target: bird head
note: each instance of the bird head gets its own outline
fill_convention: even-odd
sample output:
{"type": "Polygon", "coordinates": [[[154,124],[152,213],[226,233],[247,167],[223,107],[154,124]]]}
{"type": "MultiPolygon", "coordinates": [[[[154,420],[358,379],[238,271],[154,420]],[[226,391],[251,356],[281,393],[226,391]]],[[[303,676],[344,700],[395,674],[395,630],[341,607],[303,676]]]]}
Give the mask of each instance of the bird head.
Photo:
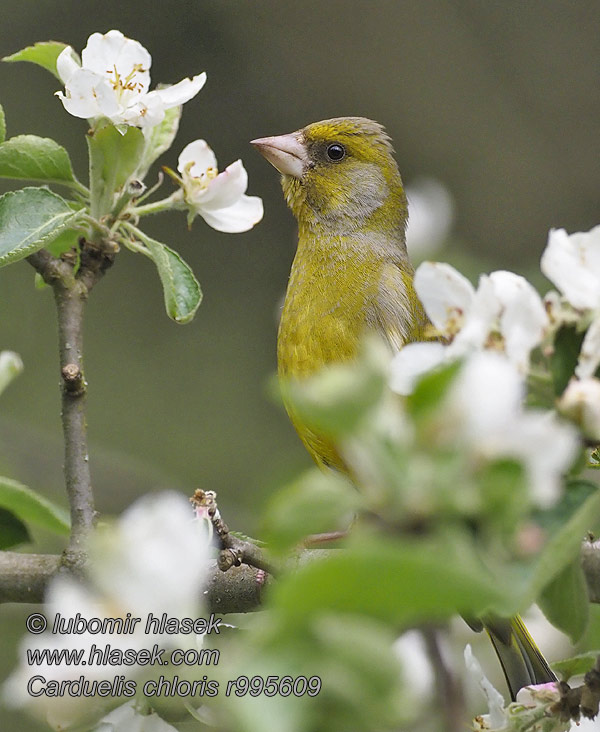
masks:
{"type": "Polygon", "coordinates": [[[251,142],[282,175],[282,186],[288,204],[301,225],[343,233],[367,226],[391,228],[404,232],[407,216],[406,198],[390,140],[382,126],[371,120],[359,117],[340,117],[311,124],[293,133],[257,139],[251,142]]]}

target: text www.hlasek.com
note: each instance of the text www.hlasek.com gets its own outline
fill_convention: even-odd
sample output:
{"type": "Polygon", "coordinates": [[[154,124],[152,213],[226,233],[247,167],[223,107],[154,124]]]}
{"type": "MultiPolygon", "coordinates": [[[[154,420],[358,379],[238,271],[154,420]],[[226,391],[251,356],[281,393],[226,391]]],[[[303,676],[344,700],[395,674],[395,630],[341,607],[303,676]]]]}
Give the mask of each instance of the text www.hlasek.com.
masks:
{"type": "MultiPolygon", "coordinates": [[[[81,667],[164,666],[216,666],[220,659],[220,650],[208,648],[196,649],[192,648],[168,650],[155,643],[152,648],[121,648],[99,642],[86,648],[27,648],[27,663],[31,666],[81,667]]],[[[227,682],[222,689],[220,682],[205,676],[191,680],[174,675],[161,675],[156,679],[145,680],[141,689],[144,695],[150,697],[213,697],[222,692],[227,696],[305,696],[314,697],[321,691],[321,679],[317,676],[240,676],[227,682]]],[[[41,673],[29,678],[26,691],[33,697],[94,697],[133,697],[138,691],[137,682],[121,674],[109,679],[88,679],[83,674],[76,678],[64,679],[49,679],[41,673]]],[[[108,634],[132,634],[142,618],[110,619],[84,618],[78,614],[75,618],[66,619],[56,615],[52,627],[52,634],[66,635],[99,634],[104,637],[108,634]]],[[[146,621],[145,634],[159,632],[167,634],[219,634],[221,619],[211,614],[210,618],[180,619],[154,616],[150,613],[146,621]]],[[[39,634],[48,627],[45,616],[36,613],[27,617],[26,626],[32,634],[39,634]]]]}

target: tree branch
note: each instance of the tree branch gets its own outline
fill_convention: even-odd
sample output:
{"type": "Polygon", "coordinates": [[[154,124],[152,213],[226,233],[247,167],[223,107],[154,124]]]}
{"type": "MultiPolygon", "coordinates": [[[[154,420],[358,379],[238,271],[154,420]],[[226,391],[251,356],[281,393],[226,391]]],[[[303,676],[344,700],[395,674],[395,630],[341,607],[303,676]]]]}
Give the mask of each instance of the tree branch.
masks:
{"type": "MultiPolygon", "coordinates": [[[[43,603],[47,583],[62,569],[62,557],[57,555],[24,554],[16,552],[0,552],[0,602],[33,603],[43,603]]],[[[254,611],[260,606],[264,589],[267,583],[267,576],[263,571],[244,565],[232,568],[225,574],[214,564],[210,571],[206,594],[201,597],[208,611],[222,614],[254,611]]]]}
{"type": "Polygon", "coordinates": [[[71,513],[71,533],[69,545],[70,552],[78,554],[84,550],[85,540],[94,523],[95,514],[88,454],[86,414],[86,384],[83,372],[82,351],[83,315],[88,289],[82,286],[65,287],[62,282],[58,281],[53,284],[58,318],[59,352],[62,381],[62,409],[61,413],[65,447],[65,459],[64,468],[66,487],[71,513]]]}
{"type": "Polygon", "coordinates": [[[79,242],[79,268],[75,275],[76,251],[67,252],[60,258],[55,257],[45,250],[41,250],[29,256],[28,261],[53,289],[57,311],[60,369],[62,378],[61,390],[62,406],[61,413],[65,450],[64,475],[71,516],[71,535],[64,563],[75,567],[85,561],[84,550],[85,540],[95,521],[95,513],[88,454],[86,411],[86,396],[87,388],[83,368],[83,320],[85,304],[90,290],[112,264],[119,247],[110,241],[92,242],[82,237],[79,242]]]}
{"type": "Polygon", "coordinates": [[[444,728],[446,732],[459,732],[464,729],[465,709],[465,702],[461,683],[455,677],[448,667],[440,643],[439,631],[431,626],[421,630],[429,659],[434,670],[437,690],[436,696],[439,701],[440,720],[444,722],[444,728]]]}

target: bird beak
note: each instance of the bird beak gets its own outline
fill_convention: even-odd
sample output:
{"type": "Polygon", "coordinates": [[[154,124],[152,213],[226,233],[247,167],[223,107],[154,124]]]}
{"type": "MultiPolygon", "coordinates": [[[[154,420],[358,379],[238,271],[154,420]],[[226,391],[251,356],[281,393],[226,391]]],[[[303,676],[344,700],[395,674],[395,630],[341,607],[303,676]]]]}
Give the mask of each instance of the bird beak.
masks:
{"type": "Polygon", "coordinates": [[[255,145],[259,151],[280,173],[300,179],[305,171],[308,160],[307,151],[300,138],[300,133],[296,132],[288,134],[251,140],[251,144],[255,145]]]}

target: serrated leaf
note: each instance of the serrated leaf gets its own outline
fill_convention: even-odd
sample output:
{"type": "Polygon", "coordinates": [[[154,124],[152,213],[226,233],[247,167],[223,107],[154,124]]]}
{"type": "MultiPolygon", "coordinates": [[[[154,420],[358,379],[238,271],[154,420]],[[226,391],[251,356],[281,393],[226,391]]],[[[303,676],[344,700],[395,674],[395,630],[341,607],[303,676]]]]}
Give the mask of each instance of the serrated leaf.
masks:
{"type": "Polygon", "coordinates": [[[575,370],[584,336],[584,332],[578,331],[575,326],[569,325],[560,328],[556,334],[554,345],[554,349],[550,364],[555,396],[561,395],[566,387],[575,370]]]}
{"type": "Polygon", "coordinates": [[[9,351],[2,351],[0,354],[0,393],[2,393],[6,388],[23,369],[23,363],[20,357],[16,353],[9,351]]]}
{"type": "Polygon", "coordinates": [[[379,540],[369,539],[356,540],[342,551],[333,550],[324,558],[313,561],[299,568],[292,574],[280,579],[272,589],[271,602],[290,624],[301,625],[316,612],[331,611],[360,614],[380,619],[400,628],[419,623],[447,618],[459,612],[476,617],[489,610],[505,611],[512,604],[506,588],[498,586],[475,560],[457,561],[456,546],[430,540],[400,541],[389,536],[379,540]]]}
{"type": "Polygon", "coordinates": [[[0,507],[0,550],[5,550],[16,546],[20,544],[28,543],[32,540],[25,524],[21,521],[11,512],[0,507]]]}
{"type": "Polygon", "coordinates": [[[5,141],[6,133],[6,125],[5,114],[2,106],[0,104],[0,143],[3,143],[5,141]]]}
{"type": "Polygon", "coordinates": [[[30,187],[7,193],[0,197],[0,266],[22,259],[47,245],[62,232],[73,224],[80,215],[80,211],[74,211],[64,199],[47,189],[30,187]]]}
{"type": "Polygon", "coordinates": [[[74,182],[75,178],[69,156],[66,150],[52,139],[39,137],[34,135],[21,135],[11,138],[0,145],[0,177],[17,179],[34,180],[44,182],[70,184],[74,182]]]}
{"type": "Polygon", "coordinates": [[[593,669],[600,654],[600,651],[590,651],[564,660],[555,662],[551,664],[552,669],[559,675],[562,680],[568,682],[571,677],[585,674],[593,669]]]}
{"type": "Polygon", "coordinates": [[[546,586],[538,597],[537,601],[545,616],[554,626],[568,635],[574,644],[580,640],[587,627],[589,616],[589,602],[586,584],[579,556],[573,562],[566,567],[546,586]]]}
{"type": "Polygon", "coordinates": [[[163,287],[164,299],[167,315],[178,323],[184,324],[192,320],[202,300],[202,294],[200,286],[191,269],[177,253],[162,243],[145,236],[144,241],[157,268],[163,287]]]}
{"type": "Polygon", "coordinates": [[[10,62],[24,61],[33,63],[42,67],[51,72],[54,76],[60,80],[57,72],[56,65],[57,58],[67,45],[65,43],[53,41],[48,41],[44,42],[37,42],[33,46],[29,46],[9,56],[4,57],[3,61],[10,62]]]}
{"type": "Polygon", "coordinates": [[[170,148],[177,133],[182,111],[182,106],[177,106],[169,109],[165,110],[165,116],[159,124],[148,129],[145,133],[145,146],[143,155],[136,172],[136,178],[143,180],[152,164],[156,160],[167,150],[170,148]]]}
{"type": "Polygon", "coordinates": [[[360,495],[352,485],[340,475],[332,473],[324,473],[316,468],[302,476],[291,485],[276,493],[268,505],[265,517],[267,544],[273,551],[284,552],[295,546],[298,542],[310,534],[315,534],[347,528],[360,504],[360,495]]]}
{"type": "Polygon", "coordinates": [[[5,477],[0,477],[0,507],[9,511],[21,520],[27,523],[35,524],[52,532],[63,535],[68,535],[70,528],[70,522],[67,512],[44,497],[21,483],[5,477]]]}
{"type": "Polygon", "coordinates": [[[92,216],[98,218],[111,212],[115,197],[134,173],[141,161],[144,151],[145,142],[143,133],[137,127],[127,127],[123,133],[113,125],[107,124],[87,136],[90,162],[90,179],[92,210],[92,216]]]}

